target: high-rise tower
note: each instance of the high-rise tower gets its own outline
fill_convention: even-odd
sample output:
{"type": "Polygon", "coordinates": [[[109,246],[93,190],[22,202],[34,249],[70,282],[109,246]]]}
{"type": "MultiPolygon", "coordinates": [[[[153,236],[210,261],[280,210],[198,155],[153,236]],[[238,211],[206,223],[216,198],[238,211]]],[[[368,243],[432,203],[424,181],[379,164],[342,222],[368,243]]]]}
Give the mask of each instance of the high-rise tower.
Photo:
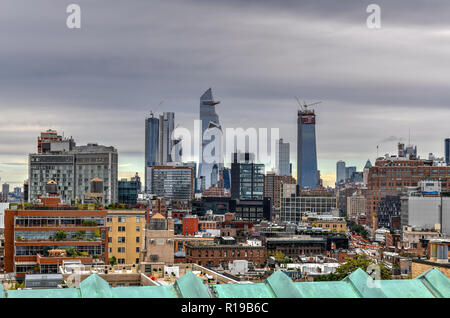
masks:
{"type": "Polygon", "coordinates": [[[298,112],[297,127],[297,184],[302,188],[309,187],[313,189],[318,185],[317,157],[316,150],[315,119],[316,118],[314,110],[308,110],[305,104],[298,112]]]}
{"type": "Polygon", "coordinates": [[[210,87],[200,98],[200,119],[202,122],[202,137],[201,135],[202,144],[199,162],[199,177],[204,177],[206,190],[212,185],[211,178],[213,168],[216,163],[219,173],[223,168],[222,145],[221,141],[222,137],[222,129],[219,120],[219,118],[215,111],[215,106],[221,102],[213,100],[212,91],[210,87]],[[212,132],[213,136],[205,138],[205,133],[212,132]],[[213,150],[209,153],[210,147],[213,142],[215,146],[213,150]],[[206,158],[205,154],[210,157],[211,158],[206,158]],[[218,135],[213,132],[218,132],[218,135]],[[218,131],[214,130],[218,128],[218,131]]]}
{"type": "Polygon", "coordinates": [[[280,139],[276,141],[276,148],[275,167],[276,170],[279,176],[291,176],[290,161],[290,144],[287,142],[283,142],[283,139],[280,139]]]}
{"type": "Polygon", "coordinates": [[[344,161],[340,160],[339,160],[336,165],[336,184],[341,184],[345,183],[346,179],[346,164],[344,161]]]}
{"type": "Polygon", "coordinates": [[[159,118],[159,154],[158,158],[159,164],[164,165],[168,163],[173,161],[171,157],[172,155],[172,144],[173,146],[172,134],[174,130],[174,112],[164,112],[159,118]]]}
{"type": "MultiPolygon", "coordinates": [[[[153,111],[151,112],[149,117],[145,118],[145,180],[147,181],[147,168],[158,164],[159,148],[159,119],[154,117],[153,111]]],[[[147,191],[147,182],[145,186],[147,191]]]]}
{"type": "Polygon", "coordinates": [[[446,138],[445,141],[445,161],[447,165],[450,165],[450,138],[446,138]]]}

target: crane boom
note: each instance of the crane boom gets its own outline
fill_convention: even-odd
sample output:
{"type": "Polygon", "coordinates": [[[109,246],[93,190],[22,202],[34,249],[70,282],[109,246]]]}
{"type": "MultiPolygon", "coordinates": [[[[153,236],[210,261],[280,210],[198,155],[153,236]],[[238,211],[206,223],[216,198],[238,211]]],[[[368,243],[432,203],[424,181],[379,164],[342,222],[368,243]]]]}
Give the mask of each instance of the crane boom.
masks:
{"type": "Polygon", "coordinates": [[[306,111],[307,109],[307,107],[315,105],[322,103],[322,101],[314,102],[315,103],[306,104],[305,100],[304,102],[303,100],[303,105],[297,96],[294,97],[296,98],[298,105],[299,103],[300,108],[302,111],[306,111]]]}

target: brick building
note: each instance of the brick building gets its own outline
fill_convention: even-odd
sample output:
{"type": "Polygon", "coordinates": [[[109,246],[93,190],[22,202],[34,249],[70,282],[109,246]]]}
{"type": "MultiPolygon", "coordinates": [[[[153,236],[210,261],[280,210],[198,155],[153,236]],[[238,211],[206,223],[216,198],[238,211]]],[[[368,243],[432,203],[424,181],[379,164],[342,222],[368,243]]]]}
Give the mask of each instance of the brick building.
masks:
{"type": "Polygon", "coordinates": [[[187,263],[194,263],[203,266],[217,266],[222,265],[225,269],[231,261],[238,260],[246,260],[255,265],[263,265],[265,261],[264,255],[265,251],[263,246],[253,246],[246,244],[237,244],[235,240],[231,238],[223,238],[223,237],[219,240],[212,244],[199,244],[189,243],[185,245],[187,263]]]}
{"type": "Polygon", "coordinates": [[[56,205],[58,206],[48,206],[45,202],[45,198],[41,198],[43,204],[27,210],[21,209],[5,211],[5,224],[4,237],[5,241],[4,258],[5,272],[16,272],[17,279],[21,281],[27,273],[56,273],[63,260],[79,260],[84,264],[91,264],[106,263],[108,259],[108,228],[105,223],[107,214],[106,210],[79,210],[75,207],[56,205]]]}
{"type": "Polygon", "coordinates": [[[199,231],[199,220],[197,216],[195,215],[186,215],[182,220],[183,225],[182,226],[182,233],[184,236],[189,235],[193,236],[194,235],[199,231]]]}
{"type": "Polygon", "coordinates": [[[171,218],[166,219],[160,214],[156,214],[151,217],[150,221],[146,226],[144,233],[144,243],[142,247],[141,259],[141,263],[155,263],[157,262],[167,264],[174,264],[174,220],[171,218]]]}
{"type": "Polygon", "coordinates": [[[442,191],[450,191],[450,166],[446,166],[438,165],[434,160],[425,160],[403,157],[386,157],[384,158],[379,158],[369,170],[368,177],[368,188],[366,194],[366,219],[367,225],[375,231],[377,226],[377,222],[376,217],[378,202],[386,196],[394,196],[399,194],[403,191],[405,187],[417,187],[419,182],[423,180],[429,179],[441,181],[442,191]]]}
{"type": "Polygon", "coordinates": [[[243,242],[247,241],[250,237],[250,235],[254,230],[253,222],[244,221],[230,220],[222,222],[220,232],[222,236],[227,236],[234,237],[239,242],[243,242]]]}
{"type": "Polygon", "coordinates": [[[281,176],[274,173],[268,172],[265,176],[264,183],[265,181],[264,188],[264,197],[270,197],[272,201],[272,206],[275,213],[279,212],[280,208],[281,192],[281,184],[296,184],[296,180],[291,176],[281,176]]]}
{"type": "Polygon", "coordinates": [[[294,257],[316,255],[325,253],[326,249],[326,239],[319,237],[314,237],[307,235],[300,235],[302,236],[280,237],[272,237],[266,239],[266,248],[268,253],[270,252],[274,253],[280,250],[286,256],[290,257],[294,257]]]}

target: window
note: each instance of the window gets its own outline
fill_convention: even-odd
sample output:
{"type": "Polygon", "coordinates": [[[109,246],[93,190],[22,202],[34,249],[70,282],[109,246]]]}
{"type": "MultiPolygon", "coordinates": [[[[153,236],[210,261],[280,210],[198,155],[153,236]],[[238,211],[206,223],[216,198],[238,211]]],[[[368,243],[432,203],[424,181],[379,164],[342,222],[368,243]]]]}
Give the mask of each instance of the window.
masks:
{"type": "Polygon", "coordinates": [[[118,253],[125,253],[125,247],[118,247],[118,253]]]}
{"type": "Polygon", "coordinates": [[[118,264],[125,264],[125,259],[121,258],[118,259],[118,264]]]}
{"type": "Polygon", "coordinates": [[[119,226],[118,228],[118,232],[125,232],[126,230],[125,231],[125,226],[119,226]]]}
{"type": "Polygon", "coordinates": [[[107,222],[112,222],[112,217],[107,217],[107,222]]]}
{"type": "Polygon", "coordinates": [[[125,237],[118,237],[118,243],[125,243],[125,237]]]}
{"type": "Polygon", "coordinates": [[[140,226],[136,226],[136,232],[140,232],[140,226]]]}
{"type": "Polygon", "coordinates": [[[140,223],[140,216],[137,216],[136,219],[136,223],[140,223]]]}
{"type": "Polygon", "coordinates": [[[139,258],[136,258],[136,259],[135,263],[138,264],[139,264],[139,258]]]}
{"type": "Polygon", "coordinates": [[[136,243],[140,243],[140,237],[136,237],[136,243]]]}
{"type": "Polygon", "coordinates": [[[118,222],[124,223],[125,221],[126,223],[126,218],[124,217],[118,217],[118,222]]]}
{"type": "Polygon", "coordinates": [[[136,252],[139,253],[140,252],[140,248],[138,247],[136,247],[136,252]]]}
{"type": "Polygon", "coordinates": [[[108,243],[112,243],[112,237],[108,237],[108,243]]]}

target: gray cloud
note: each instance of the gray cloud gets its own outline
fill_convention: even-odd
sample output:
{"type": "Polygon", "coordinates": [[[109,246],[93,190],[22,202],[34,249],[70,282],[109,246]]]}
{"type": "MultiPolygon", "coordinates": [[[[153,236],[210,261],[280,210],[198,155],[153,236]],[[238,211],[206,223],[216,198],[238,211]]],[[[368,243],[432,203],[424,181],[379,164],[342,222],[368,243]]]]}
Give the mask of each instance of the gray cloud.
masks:
{"type": "MultiPolygon", "coordinates": [[[[324,101],[316,108],[319,167],[325,173],[334,173],[334,162],[340,159],[358,161],[362,167],[367,157],[375,158],[375,146],[386,136],[380,151],[393,153],[399,137],[406,138],[411,128],[412,142],[419,144],[419,152],[442,154],[443,140],[448,134],[446,118],[450,116],[450,85],[448,79],[450,44],[449,1],[376,1],[382,8],[382,30],[370,30],[365,27],[367,5],[374,1],[287,1],[236,0],[218,1],[76,1],[82,7],[82,29],[70,30],[65,27],[65,3],[46,0],[35,1],[33,5],[23,0],[7,0],[0,3],[0,37],[2,44],[0,55],[0,124],[0,162],[27,161],[27,153],[35,151],[37,136],[41,130],[53,128],[68,135],[73,135],[79,144],[94,141],[118,147],[122,164],[131,163],[134,170],[143,165],[144,115],[164,99],[159,111],[176,111],[176,121],[187,127],[192,127],[192,121],[198,118],[198,99],[209,86],[223,103],[217,109],[224,127],[279,127],[282,137],[291,142],[292,160],[295,161],[296,131],[296,94],[302,99],[324,101]]],[[[26,169],[12,171],[11,165],[2,175],[17,179],[26,178],[26,169]]]]}

